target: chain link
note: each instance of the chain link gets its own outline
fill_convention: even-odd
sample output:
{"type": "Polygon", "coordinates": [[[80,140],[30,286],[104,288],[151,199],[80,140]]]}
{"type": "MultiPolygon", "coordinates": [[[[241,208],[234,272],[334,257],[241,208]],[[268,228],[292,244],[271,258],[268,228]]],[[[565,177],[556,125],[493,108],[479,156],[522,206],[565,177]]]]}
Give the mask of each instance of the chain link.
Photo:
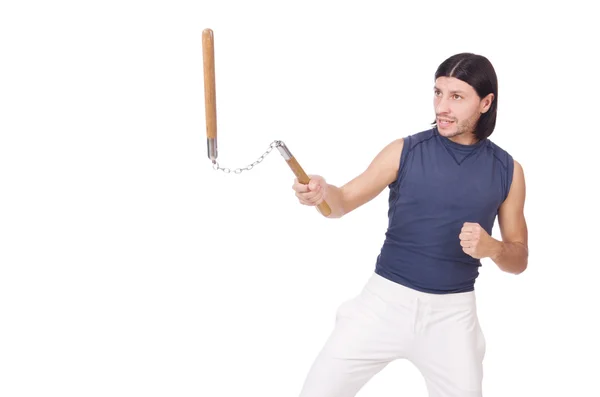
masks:
{"type": "Polygon", "coordinates": [[[262,162],[267,155],[275,148],[280,145],[281,141],[275,140],[270,144],[268,149],[255,161],[249,165],[245,167],[232,170],[226,167],[221,167],[217,161],[214,161],[213,165],[213,169],[222,171],[228,174],[232,172],[239,175],[243,171],[248,171],[252,169],[261,162],[262,162]]]}

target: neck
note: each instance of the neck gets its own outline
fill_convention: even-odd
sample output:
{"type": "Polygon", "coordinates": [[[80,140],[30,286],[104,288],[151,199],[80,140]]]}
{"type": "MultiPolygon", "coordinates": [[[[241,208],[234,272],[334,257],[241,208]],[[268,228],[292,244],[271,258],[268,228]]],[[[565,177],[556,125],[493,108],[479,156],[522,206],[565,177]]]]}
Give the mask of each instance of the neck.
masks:
{"type": "Polygon", "coordinates": [[[475,144],[479,141],[475,135],[474,133],[461,133],[461,134],[449,137],[447,138],[450,140],[456,143],[464,145],[471,145],[475,144]]]}

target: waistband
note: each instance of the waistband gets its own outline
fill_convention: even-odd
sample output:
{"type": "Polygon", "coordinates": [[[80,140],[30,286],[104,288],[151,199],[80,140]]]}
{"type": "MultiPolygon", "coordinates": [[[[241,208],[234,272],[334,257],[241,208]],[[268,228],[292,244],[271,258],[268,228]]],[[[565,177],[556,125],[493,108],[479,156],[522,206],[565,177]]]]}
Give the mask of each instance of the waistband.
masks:
{"type": "Polygon", "coordinates": [[[476,305],[476,300],[475,291],[462,292],[458,293],[440,294],[427,293],[410,288],[390,280],[376,273],[373,273],[364,288],[379,296],[384,300],[393,302],[404,301],[412,301],[417,300],[423,303],[430,304],[434,306],[449,306],[453,307],[460,306],[471,307],[476,305]]]}

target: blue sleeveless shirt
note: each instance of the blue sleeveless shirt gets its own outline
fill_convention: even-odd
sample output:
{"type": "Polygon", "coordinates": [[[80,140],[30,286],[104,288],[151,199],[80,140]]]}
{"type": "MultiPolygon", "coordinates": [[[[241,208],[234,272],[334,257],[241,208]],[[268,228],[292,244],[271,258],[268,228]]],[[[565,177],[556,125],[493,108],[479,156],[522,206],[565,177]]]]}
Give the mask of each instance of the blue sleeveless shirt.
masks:
{"type": "Polygon", "coordinates": [[[511,185],[514,165],[512,156],[488,139],[469,145],[458,144],[440,135],[436,127],[435,128],[405,137],[399,167],[397,179],[389,185],[388,227],[383,245],[376,261],[375,272],[385,278],[413,289],[429,293],[441,294],[473,291],[479,272],[480,261],[463,252],[459,237],[460,232],[465,222],[479,223],[490,235],[500,206],[507,196],[511,185]]]}

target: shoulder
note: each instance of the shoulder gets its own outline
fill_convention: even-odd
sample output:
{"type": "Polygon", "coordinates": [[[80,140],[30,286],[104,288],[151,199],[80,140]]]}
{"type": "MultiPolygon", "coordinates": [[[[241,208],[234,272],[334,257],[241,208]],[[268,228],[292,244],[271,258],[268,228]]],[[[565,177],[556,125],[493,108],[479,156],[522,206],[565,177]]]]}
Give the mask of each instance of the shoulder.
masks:
{"type": "Polygon", "coordinates": [[[405,147],[406,138],[397,138],[387,144],[379,153],[374,160],[373,165],[386,168],[397,169],[399,161],[401,157],[405,147]]]}
{"type": "Polygon", "coordinates": [[[433,136],[432,130],[428,130],[404,136],[393,140],[384,147],[382,148],[373,161],[370,168],[375,168],[380,171],[385,169],[397,172],[403,163],[406,156],[412,149],[420,143],[425,141],[433,136]]]}
{"type": "Polygon", "coordinates": [[[517,160],[513,159],[514,166],[513,167],[513,181],[520,184],[524,185],[525,184],[525,180],[524,171],[522,166],[517,160]]]}
{"type": "Polygon", "coordinates": [[[498,162],[507,170],[512,172],[515,162],[511,154],[506,150],[499,146],[499,145],[488,139],[487,142],[487,148],[498,162]]]}
{"type": "Polygon", "coordinates": [[[408,135],[404,136],[403,140],[403,144],[402,155],[406,155],[414,149],[418,147],[422,144],[429,142],[435,142],[436,133],[434,128],[430,128],[432,129],[425,130],[408,135]]]}
{"type": "Polygon", "coordinates": [[[399,156],[409,151],[420,144],[427,141],[435,136],[433,129],[423,131],[407,135],[403,137],[395,139],[387,144],[382,150],[382,154],[383,153],[393,154],[399,156]]]}
{"type": "Polygon", "coordinates": [[[526,192],[526,186],[524,173],[523,168],[519,162],[513,159],[514,164],[510,178],[510,184],[508,193],[505,199],[501,208],[505,206],[514,206],[521,209],[524,205],[525,198],[526,192]]]}
{"type": "Polygon", "coordinates": [[[488,139],[488,147],[491,152],[498,163],[500,163],[506,172],[506,195],[515,190],[519,191],[525,189],[525,180],[523,168],[520,162],[515,159],[509,152],[501,147],[497,144],[488,139]]]}
{"type": "Polygon", "coordinates": [[[429,140],[435,137],[435,132],[433,128],[426,130],[415,133],[407,136],[405,139],[409,140],[410,142],[413,146],[418,144],[429,140]]]}

